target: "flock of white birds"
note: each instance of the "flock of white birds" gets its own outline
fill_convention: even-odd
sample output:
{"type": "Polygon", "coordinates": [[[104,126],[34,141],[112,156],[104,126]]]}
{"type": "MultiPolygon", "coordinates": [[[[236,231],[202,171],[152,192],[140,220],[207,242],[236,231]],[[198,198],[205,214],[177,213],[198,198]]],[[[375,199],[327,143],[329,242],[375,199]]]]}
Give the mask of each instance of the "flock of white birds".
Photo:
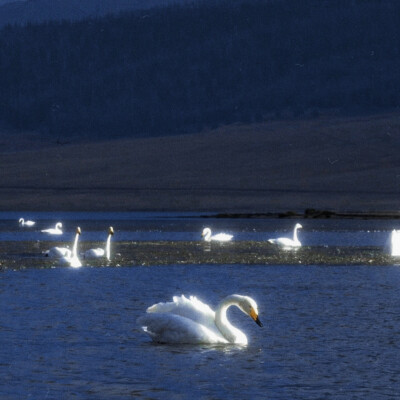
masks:
{"type": "MultiPolygon", "coordinates": [[[[95,248],[89,249],[82,253],[78,253],[78,241],[81,234],[81,228],[77,226],[74,240],[72,246],[72,250],[68,247],[53,247],[44,252],[44,256],[47,257],[59,260],[59,264],[70,266],[74,268],[78,268],[82,266],[81,257],[85,259],[105,258],[110,261],[111,253],[111,238],[114,233],[114,229],[111,225],[108,230],[108,236],[104,248],[95,248]]],[[[41,230],[42,233],[50,235],[63,235],[62,222],[57,222],[54,227],[41,230]]],[[[36,225],[36,221],[26,220],[20,217],[19,222],[20,227],[32,227],[36,225]]]]}
{"type": "MultiPolygon", "coordinates": [[[[228,308],[234,306],[253,319],[258,325],[262,326],[258,316],[258,305],[251,297],[234,294],[225,298],[220,302],[215,311],[209,306],[193,296],[188,297],[183,296],[174,296],[172,302],[161,302],[148,307],[145,314],[137,319],[138,324],[144,332],[148,334],[153,341],[159,343],[186,344],[226,344],[247,345],[248,341],[244,333],[229,322],[227,315],[228,308]]],[[[82,265],[77,251],[77,247],[81,230],[78,226],[71,251],[68,247],[54,247],[45,252],[46,256],[59,259],[61,263],[76,268],[82,265]]],[[[281,237],[268,239],[268,243],[285,250],[298,249],[302,245],[298,238],[297,231],[302,228],[302,224],[296,223],[292,237],[281,237]]],[[[109,227],[107,240],[104,248],[90,249],[81,254],[85,258],[96,258],[105,257],[110,260],[110,245],[111,237],[114,233],[113,227],[109,227]]],[[[234,236],[224,233],[212,234],[211,228],[204,228],[202,236],[206,242],[230,242],[234,236]]],[[[392,230],[390,240],[390,255],[395,256],[400,256],[400,231],[392,230]]],[[[40,232],[53,235],[62,235],[62,223],[58,222],[54,228],[45,229],[40,232]]],[[[22,217],[19,221],[21,226],[31,227],[35,225],[34,221],[25,221],[22,217]]]]}

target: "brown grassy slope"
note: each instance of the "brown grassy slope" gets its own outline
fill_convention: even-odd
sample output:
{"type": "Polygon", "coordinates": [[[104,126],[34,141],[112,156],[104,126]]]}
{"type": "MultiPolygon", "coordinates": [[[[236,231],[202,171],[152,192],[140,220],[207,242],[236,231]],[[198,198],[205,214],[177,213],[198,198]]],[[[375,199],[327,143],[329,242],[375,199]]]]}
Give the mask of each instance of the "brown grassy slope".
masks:
{"type": "Polygon", "coordinates": [[[3,137],[0,159],[2,170],[0,178],[0,210],[195,210],[264,212],[268,211],[301,210],[309,207],[348,211],[391,211],[399,209],[400,177],[400,114],[344,118],[327,117],[315,120],[286,121],[243,126],[228,126],[212,131],[188,135],[142,139],[129,139],[101,142],[58,145],[43,141],[42,148],[25,136],[22,149],[14,139],[12,144],[3,137]]]}

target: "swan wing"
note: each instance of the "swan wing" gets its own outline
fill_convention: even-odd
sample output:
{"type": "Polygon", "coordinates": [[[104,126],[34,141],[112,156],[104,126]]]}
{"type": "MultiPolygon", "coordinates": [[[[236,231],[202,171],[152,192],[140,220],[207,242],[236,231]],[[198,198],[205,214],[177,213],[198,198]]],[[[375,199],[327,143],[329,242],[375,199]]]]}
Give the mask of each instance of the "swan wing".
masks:
{"type": "Polygon", "coordinates": [[[215,312],[206,304],[197,299],[194,295],[188,298],[183,295],[181,296],[174,296],[172,302],[158,303],[148,308],[146,313],[158,313],[179,315],[202,325],[215,332],[219,332],[215,325],[215,312]]]}
{"type": "Polygon", "coordinates": [[[289,238],[285,238],[283,237],[281,238],[273,239],[269,239],[268,242],[275,245],[283,247],[299,247],[301,246],[301,242],[297,242],[289,238]]]}
{"type": "Polygon", "coordinates": [[[224,233],[220,233],[218,234],[214,235],[210,238],[213,240],[220,241],[230,241],[233,237],[233,235],[231,235],[224,233]]]}
{"type": "Polygon", "coordinates": [[[93,249],[90,249],[84,252],[84,258],[97,258],[104,257],[105,253],[105,250],[101,248],[97,248],[93,249]]]}
{"type": "Polygon", "coordinates": [[[58,229],[51,228],[49,229],[45,229],[40,231],[43,233],[45,233],[57,235],[61,235],[62,233],[62,231],[58,229]]]}
{"type": "Polygon", "coordinates": [[[29,220],[24,223],[29,226],[34,226],[35,225],[35,221],[34,221],[29,220]]]}
{"type": "Polygon", "coordinates": [[[228,343],[226,339],[219,333],[214,332],[201,324],[183,316],[169,313],[163,313],[151,312],[137,319],[137,322],[147,334],[151,337],[153,341],[161,343],[201,344],[209,344],[228,343]]]}
{"type": "Polygon", "coordinates": [[[59,258],[64,257],[70,254],[70,249],[66,248],[58,247],[54,247],[45,252],[45,254],[46,256],[52,258],[59,258]]]}

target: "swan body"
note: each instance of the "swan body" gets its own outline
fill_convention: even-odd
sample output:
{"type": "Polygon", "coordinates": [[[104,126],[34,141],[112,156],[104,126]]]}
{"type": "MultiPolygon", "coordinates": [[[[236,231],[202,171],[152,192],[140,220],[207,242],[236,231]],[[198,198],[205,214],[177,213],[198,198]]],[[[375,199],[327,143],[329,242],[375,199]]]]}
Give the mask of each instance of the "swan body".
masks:
{"type": "Polygon", "coordinates": [[[58,258],[67,257],[67,256],[71,257],[72,253],[70,249],[65,247],[53,247],[51,248],[45,252],[45,256],[51,258],[58,258]]]}
{"type": "Polygon", "coordinates": [[[394,229],[391,233],[390,240],[389,249],[391,256],[400,256],[400,230],[396,230],[394,229]]]}
{"type": "Polygon", "coordinates": [[[108,236],[106,241],[106,245],[104,249],[102,248],[96,248],[90,249],[84,252],[84,258],[99,258],[106,257],[108,261],[109,259],[110,261],[110,248],[111,238],[114,233],[113,227],[109,227],[108,236]]]}
{"type": "Polygon", "coordinates": [[[229,323],[226,313],[229,307],[234,306],[238,307],[241,311],[248,315],[260,326],[262,325],[258,317],[258,308],[256,303],[251,297],[234,294],[227,297],[220,302],[215,312],[208,306],[193,296],[188,297],[183,296],[173,296],[173,302],[161,303],[155,304],[147,309],[147,313],[143,316],[138,318],[137,322],[142,328],[155,342],[164,343],[197,344],[235,344],[246,345],[248,342],[246,335],[241,331],[229,323]]]}
{"type": "Polygon", "coordinates": [[[231,241],[233,237],[234,236],[229,234],[223,233],[212,235],[211,228],[205,227],[202,232],[202,236],[204,239],[204,240],[208,242],[213,241],[217,241],[224,242],[231,241]]]}
{"type": "Polygon", "coordinates": [[[297,234],[297,229],[302,228],[302,224],[296,223],[293,233],[293,239],[285,237],[278,238],[274,239],[269,239],[268,242],[270,243],[286,249],[294,248],[298,248],[301,247],[301,243],[298,239],[297,234]]]}
{"type": "Polygon", "coordinates": [[[19,221],[19,225],[21,226],[25,226],[29,227],[34,226],[36,222],[35,221],[27,220],[25,222],[24,218],[20,218],[19,221]]]}
{"type": "Polygon", "coordinates": [[[61,228],[62,228],[62,224],[61,222],[57,222],[54,228],[52,228],[41,230],[41,232],[56,235],[61,235],[63,232],[61,228]]]}
{"type": "Polygon", "coordinates": [[[82,266],[82,264],[77,254],[77,250],[78,240],[81,233],[81,231],[80,227],[77,227],[74,241],[72,251],[61,258],[60,259],[60,263],[64,265],[68,265],[74,268],[78,268],[82,266]]]}

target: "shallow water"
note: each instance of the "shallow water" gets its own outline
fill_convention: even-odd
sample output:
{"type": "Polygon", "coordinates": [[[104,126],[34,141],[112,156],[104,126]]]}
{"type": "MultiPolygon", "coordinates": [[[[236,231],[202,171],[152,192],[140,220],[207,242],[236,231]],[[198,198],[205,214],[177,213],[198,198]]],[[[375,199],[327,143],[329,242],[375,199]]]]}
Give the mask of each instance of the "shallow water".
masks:
{"type": "Polygon", "coordinates": [[[265,245],[261,237],[289,233],[294,222],[285,220],[214,220],[161,215],[104,214],[100,216],[77,213],[40,219],[35,230],[21,230],[9,214],[0,216],[0,399],[121,399],[134,398],[157,399],[184,399],[190,396],[202,399],[235,399],[258,398],[281,399],[398,399],[400,358],[398,339],[400,328],[399,306],[400,290],[400,271],[397,260],[383,254],[382,248],[390,230],[397,227],[395,221],[301,221],[304,227],[301,233],[305,248],[293,253],[278,252],[265,245]],[[230,311],[229,318],[248,335],[248,347],[176,346],[153,344],[134,322],[150,304],[171,300],[173,295],[195,295],[213,307],[225,296],[234,293],[248,294],[258,302],[262,329],[237,309],[230,311]],[[112,225],[116,228],[112,262],[88,263],[81,269],[58,267],[40,253],[54,243],[71,241],[76,224],[82,227],[81,249],[105,240],[107,226],[112,225]],[[245,235],[243,239],[221,246],[207,246],[197,240],[199,231],[206,225],[245,235]],[[62,238],[43,237],[39,230],[56,222],[60,217],[67,229],[62,238]],[[183,234],[182,239],[158,241],[159,234],[169,238],[173,232],[183,234]],[[311,239],[322,233],[328,242],[311,244],[311,239]],[[320,260],[319,266],[308,261],[320,260]],[[343,240],[343,236],[352,237],[351,241],[343,240]],[[255,235],[253,241],[246,234],[255,235]]]}

